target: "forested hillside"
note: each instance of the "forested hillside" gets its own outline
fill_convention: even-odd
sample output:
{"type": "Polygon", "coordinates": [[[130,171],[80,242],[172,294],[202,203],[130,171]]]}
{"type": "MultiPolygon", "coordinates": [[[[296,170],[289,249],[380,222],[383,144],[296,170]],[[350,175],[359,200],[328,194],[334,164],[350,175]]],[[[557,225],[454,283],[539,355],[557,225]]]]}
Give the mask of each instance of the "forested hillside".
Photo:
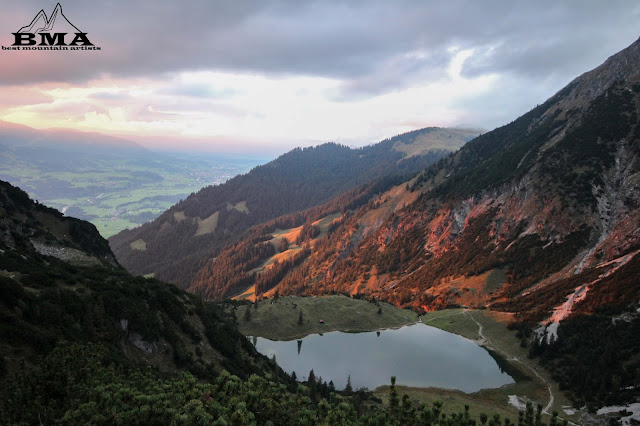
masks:
{"type": "Polygon", "coordinates": [[[364,148],[354,149],[331,143],[312,148],[296,149],[267,164],[255,168],[245,175],[238,176],[221,185],[204,188],[171,208],[156,220],[135,229],[124,231],[110,239],[111,246],[120,263],[132,273],[144,275],[153,274],[157,278],[172,282],[186,288],[193,277],[208,260],[216,256],[219,250],[238,239],[251,226],[323,203],[352,188],[386,176],[397,175],[409,176],[423,169],[461,146],[479,132],[472,130],[429,128],[403,134],[364,148]]]}
{"type": "MultiPolygon", "coordinates": [[[[284,279],[281,291],[339,291],[386,298],[397,304],[428,310],[459,304],[475,306],[513,304],[515,300],[524,300],[532,292],[559,286],[572,287],[580,274],[584,274],[582,280],[603,280],[607,275],[625,271],[640,247],[639,221],[640,217],[640,129],[638,112],[640,101],[640,42],[636,42],[597,69],[578,78],[543,104],[511,123],[474,139],[457,153],[444,158],[415,178],[370,198],[367,204],[343,208],[329,204],[324,211],[309,211],[307,224],[333,214],[341,214],[338,223],[322,236],[310,235],[307,240],[314,240],[313,252],[299,268],[306,271],[292,280],[284,279]]],[[[253,234],[253,238],[272,240],[274,227],[297,227],[303,224],[290,221],[253,234]]],[[[586,299],[593,297],[610,286],[593,286],[586,299]]],[[[617,303],[624,304],[636,299],[632,291],[617,303]]],[[[602,304],[616,303],[611,296],[599,299],[602,304]]],[[[257,256],[264,259],[270,252],[257,256]]]]}
{"type": "Polygon", "coordinates": [[[22,190],[0,180],[0,329],[0,371],[3,384],[8,373],[38,362],[40,356],[48,355],[61,342],[94,343],[104,347],[106,359],[134,365],[147,365],[164,372],[188,371],[200,378],[213,378],[225,369],[244,378],[255,372],[263,374],[270,372],[280,378],[281,372],[256,352],[252,345],[232,326],[223,321],[213,309],[199,298],[160,281],[131,276],[116,263],[107,243],[88,222],[66,217],[54,210],[32,202],[22,190]]]}
{"type": "Polygon", "coordinates": [[[402,177],[388,177],[354,189],[322,205],[296,213],[282,216],[251,228],[240,242],[231,245],[220,251],[217,257],[206,261],[191,281],[189,290],[198,294],[208,300],[217,300],[236,296],[251,287],[256,286],[255,294],[261,295],[269,291],[298,266],[312,253],[312,246],[320,237],[324,237],[339,226],[344,216],[371,203],[375,197],[403,181],[402,177]],[[255,271],[276,255],[281,257],[260,274],[255,271]],[[324,222],[324,231],[316,223],[327,216],[330,220],[324,222]],[[283,234],[292,229],[295,231],[290,235],[281,237],[276,234],[283,234]]]}

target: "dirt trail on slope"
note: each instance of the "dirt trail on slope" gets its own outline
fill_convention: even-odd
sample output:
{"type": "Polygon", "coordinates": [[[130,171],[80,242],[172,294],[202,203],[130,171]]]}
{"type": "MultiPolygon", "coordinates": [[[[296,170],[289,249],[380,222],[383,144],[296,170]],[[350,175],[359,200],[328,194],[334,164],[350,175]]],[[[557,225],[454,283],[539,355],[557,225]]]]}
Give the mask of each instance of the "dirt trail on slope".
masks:
{"type": "Polygon", "coordinates": [[[514,361],[522,365],[535,374],[547,388],[549,393],[549,401],[542,411],[545,414],[551,415],[550,410],[555,400],[551,385],[546,379],[537,372],[535,368],[522,361],[515,356],[506,352],[502,349],[496,347],[484,333],[484,326],[479,322],[470,314],[469,310],[465,310],[464,314],[470,319],[478,325],[478,334],[480,338],[476,341],[481,345],[487,348],[500,353],[509,361],[514,361]]]}

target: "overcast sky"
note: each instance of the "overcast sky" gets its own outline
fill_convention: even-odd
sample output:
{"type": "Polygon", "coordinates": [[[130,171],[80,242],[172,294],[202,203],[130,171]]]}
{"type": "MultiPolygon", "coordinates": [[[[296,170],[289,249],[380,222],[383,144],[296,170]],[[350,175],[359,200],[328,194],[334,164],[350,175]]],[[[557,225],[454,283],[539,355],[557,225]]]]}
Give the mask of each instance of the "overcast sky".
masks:
{"type": "MultiPolygon", "coordinates": [[[[113,0],[95,1],[65,0],[61,2],[65,16],[102,50],[64,52],[0,51],[0,119],[39,128],[62,127],[124,136],[151,146],[195,147],[208,150],[282,152],[291,148],[330,141],[359,146],[426,126],[456,126],[490,129],[506,124],[548,98],[578,75],[593,68],[640,37],[640,1],[455,1],[364,1],[334,0],[313,1],[113,0]]],[[[41,8],[49,16],[57,1],[43,0],[1,0],[0,46],[13,44],[12,32],[29,23],[41,8]]]]}

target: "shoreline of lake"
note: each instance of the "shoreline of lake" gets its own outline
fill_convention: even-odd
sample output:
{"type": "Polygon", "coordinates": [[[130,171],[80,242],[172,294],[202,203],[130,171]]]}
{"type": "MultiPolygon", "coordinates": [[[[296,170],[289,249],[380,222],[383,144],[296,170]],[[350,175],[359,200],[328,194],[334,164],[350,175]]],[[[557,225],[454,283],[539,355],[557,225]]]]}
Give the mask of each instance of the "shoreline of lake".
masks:
{"type": "Polygon", "coordinates": [[[428,388],[456,389],[468,393],[515,383],[514,378],[505,372],[486,349],[473,340],[419,322],[397,328],[354,333],[335,331],[320,334],[313,334],[301,339],[284,340],[273,340],[260,337],[255,337],[256,349],[268,357],[275,356],[279,365],[287,372],[295,371],[300,381],[312,370],[326,381],[333,380],[336,388],[341,389],[346,383],[347,377],[351,378],[353,388],[365,387],[372,390],[388,384],[391,376],[396,376],[399,385],[428,388]]]}

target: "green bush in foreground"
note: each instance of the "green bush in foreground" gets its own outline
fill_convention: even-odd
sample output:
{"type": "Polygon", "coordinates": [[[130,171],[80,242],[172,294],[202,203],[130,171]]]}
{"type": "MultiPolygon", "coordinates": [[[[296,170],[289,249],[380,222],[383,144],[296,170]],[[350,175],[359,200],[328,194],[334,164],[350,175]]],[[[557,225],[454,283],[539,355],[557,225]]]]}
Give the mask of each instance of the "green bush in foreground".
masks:
{"type": "MultiPolygon", "coordinates": [[[[0,423],[5,424],[17,424],[170,425],[442,425],[509,425],[514,423],[497,415],[491,416],[481,415],[479,420],[471,418],[468,411],[447,416],[441,412],[442,404],[436,403],[431,407],[413,404],[406,395],[400,399],[393,378],[388,406],[372,405],[356,409],[350,398],[334,393],[316,403],[309,396],[309,389],[301,384],[295,392],[288,391],[286,385],[273,382],[269,375],[265,378],[254,375],[245,380],[224,372],[211,383],[198,382],[192,375],[185,373],[180,378],[168,380],[158,379],[151,370],[128,369],[108,361],[107,348],[96,344],[83,345],[74,344],[58,346],[33,369],[20,371],[9,379],[7,397],[0,412],[0,423]]],[[[536,414],[530,405],[527,412],[520,415],[519,425],[546,425],[541,421],[540,408],[536,414]]],[[[555,416],[549,424],[558,424],[555,416]]]]}

